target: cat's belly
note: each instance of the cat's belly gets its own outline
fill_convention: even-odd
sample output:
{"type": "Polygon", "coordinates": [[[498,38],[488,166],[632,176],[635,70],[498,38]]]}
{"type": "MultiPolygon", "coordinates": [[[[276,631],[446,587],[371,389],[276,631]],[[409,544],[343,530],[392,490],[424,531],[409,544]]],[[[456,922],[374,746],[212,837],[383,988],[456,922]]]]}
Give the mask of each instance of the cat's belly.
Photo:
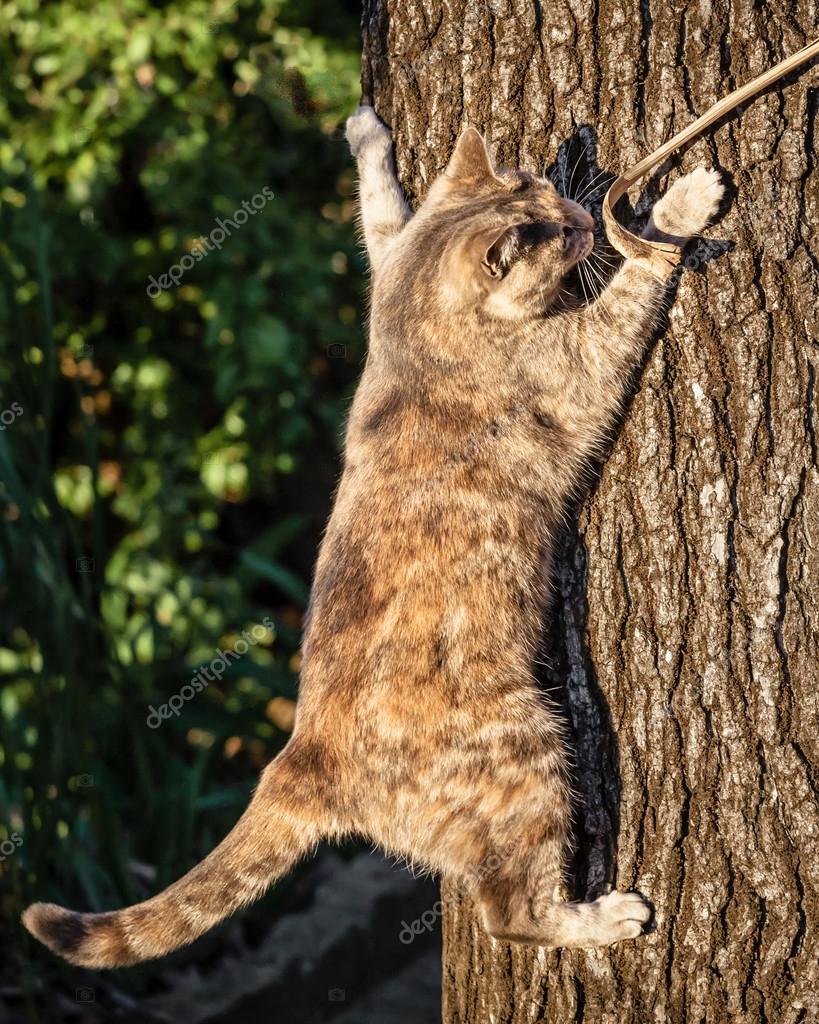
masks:
{"type": "Polygon", "coordinates": [[[468,509],[456,503],[445,508],[429,496],[423,502],[406,493],[400,505],[362,500],[334,512],[319,558],[304,643],[303,696],[339,701],[364,718],[378,707],[385,730],[393,713],[397,732],[405,731],[416,707],[447,714],[466,698],[501,694],[531,677],[531,660],[538,643],[547,591],[543,575],[544,558],[549,552],[538,524],[501,500],[468,509]]]}

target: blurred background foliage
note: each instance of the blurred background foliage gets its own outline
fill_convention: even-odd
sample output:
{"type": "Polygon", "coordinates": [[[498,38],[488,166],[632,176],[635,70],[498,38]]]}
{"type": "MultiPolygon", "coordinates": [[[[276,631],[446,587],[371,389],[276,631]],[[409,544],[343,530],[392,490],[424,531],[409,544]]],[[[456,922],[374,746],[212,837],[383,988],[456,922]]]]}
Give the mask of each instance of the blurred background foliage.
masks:
{"type": "MultiPolygon", "coordinates": [[[[335,483],[343,416],[364,352],[360,325],[362,266],[353,225],[353,171],[339,126],[359,95],[359,5],[341,0],[73,0],[0,2],[0,762],[0,840],[22,840],[0,863],[4,927],[14,950],[7,964],[31,1020],[60,1019],[39,996],[62,967],[21,936],[16,915],[34,897],[99,911],[138,900],[167,884],[208,851],[237,818],[261,766],[282,747],[292,726],[300,631],[316,547],[335,483]],[[146,725],[149,705],[161,706],[203,667],[268,614],[274,623],[261,642],[156,730],[146,725]],[[271,188],[274,194],[215,250],[185,271],[178,286],[146,290],[218,224],[271,188]]],[[[133,989],[150,982],[150,967],[121,979],[133,989]]]]}

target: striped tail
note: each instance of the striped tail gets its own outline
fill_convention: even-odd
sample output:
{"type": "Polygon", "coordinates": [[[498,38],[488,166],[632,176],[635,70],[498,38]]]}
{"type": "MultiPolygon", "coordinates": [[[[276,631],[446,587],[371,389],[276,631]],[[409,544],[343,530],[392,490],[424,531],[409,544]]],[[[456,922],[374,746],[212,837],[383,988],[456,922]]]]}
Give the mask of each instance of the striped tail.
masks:
{"type": "Polygon", "coordinates": [[[312,773],[318,762],[294,740],[266,769],[248,807],[228,836],[199,864],[163,892],[144,902],[118,911],[96,914],[79,914],[53,904],[36,903],[26,908],[21,921],[33,936],[74,964],[92,969],[125,966],[160,957],[191,942],[238,909],[253,902],[328,833],[325,814],[319,808],[318,792],[325,787],[312,773]]]}

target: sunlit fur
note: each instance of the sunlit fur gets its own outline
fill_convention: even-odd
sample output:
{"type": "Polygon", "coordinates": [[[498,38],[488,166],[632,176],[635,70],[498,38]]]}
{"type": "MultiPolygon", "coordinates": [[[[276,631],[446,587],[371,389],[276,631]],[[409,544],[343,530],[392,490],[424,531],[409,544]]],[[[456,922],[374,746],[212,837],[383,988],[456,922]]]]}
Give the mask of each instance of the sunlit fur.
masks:
{"type": "MultiPolygon", "coordinates": [[[[639,894],[614,892],[590,903],[564,903],[554,896],[562,878],[570,816],[566,750],[558,718],[537,690],[533,669],[546,605],[554,534],[582,471],[610,429],[663,299],[664,285],[642,268],[626,262],[592,305],[565,302],[564,276],[590,250],[592,219],[579,205],[559,196],[550,183],[518,171],[495,172],[481,136],[468,129],[419,210],[412,216],[393,173],[390,134],[368,107],[348,121],[348,137],[359,164],[361,219],[373,271],[370,345],[367,363],[349,416],[343,477],[319,555],[305,635],[297,723],[289,745],[266,769],[248,809],[223,843],[176,884],[145,903],[106,915],[76,914],[52,905],[34,904],[23,917],[31,933],[76,964],[105,968],[157,957],[191,941],[231,912],[253,900],[321,840],[355,833],[426,870],[446,874],[472,888],[487,929],[498,938],[544,945],[599,945],[638,935],[650,913],[639,894]]],[[[701,230],[714,213],[722,191],[716,174],[702,170],[680,180],[655,207],[648,232],[684,236],[701,230]]]]}

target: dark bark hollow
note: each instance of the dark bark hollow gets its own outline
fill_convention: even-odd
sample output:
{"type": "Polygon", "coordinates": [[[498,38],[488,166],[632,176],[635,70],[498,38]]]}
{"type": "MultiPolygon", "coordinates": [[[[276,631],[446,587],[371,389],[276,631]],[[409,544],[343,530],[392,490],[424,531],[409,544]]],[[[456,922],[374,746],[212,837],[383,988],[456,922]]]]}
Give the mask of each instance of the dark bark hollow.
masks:
{"type": "MultiPolygon", "coordinates": [[[[578,791],[578,888],[592,890],[605,881],[644,891],[657,908],[656,932],[604,951],[539,951],[492,942],[476,922],[469,901],[445,887],[444,1020],[450,1024],[560,1022],[791,1022],[816,1020],[819,1001],[819,657],[819,474],[816,375],[819,352],[819,184],[816,121],[819,69],[812,67],[769,91],[672,161],[672,177],[703,162],[722,168],[733,193],[726,215],[708,235],[733,243],[713,262],[690,256],[670,316],[650,351],[635,396],[594,492],[581,511],[579,533],[566,539],[558,580],[551,655],[573,723],[578,791]]],[[[500,162],[535,169],[575,162],[618,171],[645,155],[736,86],[798,49],[817,33],[814,3],[624,2],[567,3],[367,0],[364,11],[363,89],[395,133],[399,177],[415,203],[444,165],[460,128],[469,123],[485,131],[500,162]]]]}

